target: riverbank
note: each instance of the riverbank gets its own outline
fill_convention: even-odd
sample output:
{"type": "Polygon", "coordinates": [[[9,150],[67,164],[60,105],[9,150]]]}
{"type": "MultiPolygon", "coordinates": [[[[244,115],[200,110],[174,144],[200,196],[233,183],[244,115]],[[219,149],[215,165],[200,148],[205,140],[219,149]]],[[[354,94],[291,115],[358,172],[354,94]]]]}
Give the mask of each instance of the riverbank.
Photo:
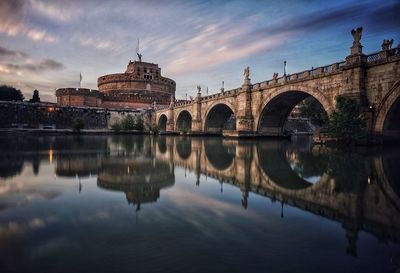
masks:
{"type": "Polygon", "coordinates": [[[53,136],[62,135],[106,135],[127,134],[150,134],[150,132],[133,130],[127,131],[116,131],[108,129],[83,129],[78,132],[78,131],[71,129],[32,129],[8,128],[6,129],[0,129],[0,134],[3,135],[20,135],[18,134],[25,135],[25,134],[32,135],[55,135],[53,136]]]}

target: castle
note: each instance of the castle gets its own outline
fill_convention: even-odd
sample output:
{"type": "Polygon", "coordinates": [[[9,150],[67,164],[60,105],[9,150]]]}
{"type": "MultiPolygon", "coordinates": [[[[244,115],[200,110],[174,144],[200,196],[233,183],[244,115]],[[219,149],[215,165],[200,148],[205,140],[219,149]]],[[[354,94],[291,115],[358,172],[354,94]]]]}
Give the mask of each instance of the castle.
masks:
{"type": "Polygon", "coordinates": [[[173,97],[175,97],[176,83],[171,79],[161,76],[161,68],[158,67],[158,64],[142,62],[140,55],[139,61],[129,61],[125,73],[110,74],[99,77],[97,81],[98,85],[98,90],[94,90],[83,88],[60,88],[56,90],[57,106],[78,106],[95,107],[119,109],[146,109],[151,108],[153,104],[162,105],[168,105],[173,97]]]}

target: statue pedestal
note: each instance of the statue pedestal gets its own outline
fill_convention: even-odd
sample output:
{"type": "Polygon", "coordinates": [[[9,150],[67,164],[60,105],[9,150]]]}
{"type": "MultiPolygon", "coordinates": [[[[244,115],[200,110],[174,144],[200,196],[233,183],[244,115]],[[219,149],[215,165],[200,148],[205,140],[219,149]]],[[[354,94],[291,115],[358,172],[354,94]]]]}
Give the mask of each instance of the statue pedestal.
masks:
{"type": "Polygon", "coordinates": [[[352,44],[354,45],[350,48],[351,50],[351,55],[358,55],[362,54],[362,50],[363,46],[360,44],[352,44]]]}
{"type": "Polygon", "coordinates": [[[363,54],[353,54],[349,56],[345,57],[346,65],[354,66],[355,65],[362,65],[366,63],[367,61],[367,56],[363,54]]]}

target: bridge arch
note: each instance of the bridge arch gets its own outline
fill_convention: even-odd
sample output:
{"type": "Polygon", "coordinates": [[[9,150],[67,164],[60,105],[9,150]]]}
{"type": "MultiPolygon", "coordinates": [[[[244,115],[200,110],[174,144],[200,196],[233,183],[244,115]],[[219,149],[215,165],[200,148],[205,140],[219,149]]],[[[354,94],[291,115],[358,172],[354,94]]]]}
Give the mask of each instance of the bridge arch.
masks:
{"type": "Polygon", "coordinates": [[[175,142],[176,151],[181,160],[185,160],[189,159],[192,153],[192,140],[191,138],[183,137],[179,137],[178,141],[175,142]]]}
{"type": "Polygon", "coordinates": [[[168,119],[166,115],[165,114],[161,114],[158,120],[158,129],[161,131],[166,131],[167,127],[167,123],[168,119]]]}
{"type": "Polygon", "coordinates": [[[219,138],[208,138],[210,139],[205,139],[203,143],[204,147],[204,151],[206,159],[207,169],[211,171],[211,170],[215,170],[217,172],[224,172],[229,173],[233,166],[235,162],[236,152],[236,145],[225,145],[223,139],[219,138]]]}
{"type": "Polygon", "coordinates": [[[262,134],[263,133],[271,135],[282,135],[284,125],[289,114],[296,105],[308,97],[312,97],[317,100],[325,111],[329,114],[333,109],[333,107],[326,97],[318,91],[312,89],[300,88],[294,89],[280,89],[269,95],[267,99],[260,106],[258,110],[258,116],[255,130],[262,134]]]}
{"type": "Polygon", "coordinates": [[[236,115],[235,108],[230,103],[226,102],[218,102],[209,106],[206,111],[203,128],[205,132],[215,133],[217,134],[221,134],[223,130],[236,130],[236,115]]]}
{"type": "Polygon", "coordinates": [[[287,190],[296,191],[305,189],[313,186],[313,184],[300,176],[293,170],[287,158],[287,151],[284,146],[287,144],[279,141],[275,142],[270,142],[270,146],[266,146],[262,144],[258,144],[256,148],[256,157],[258,165],[259,170],[263,177],[272,184],[276,187],[287,190]]]}
{"type": "Polygon", "coordinates": [[[373,130],[375,134],[380,135],[386,138],[400,140],[400,79],[392,87],[386,95],[378,106],[376,110],[376,117],[373,130]]]}
{"type": "Polygon", "coordinates": [[[176,121],[176,127],[175,127],[178,132],[181,131],[191,131],[192,129],[192,115],[187,110],[183,110],[178,113],[176,121]]]}

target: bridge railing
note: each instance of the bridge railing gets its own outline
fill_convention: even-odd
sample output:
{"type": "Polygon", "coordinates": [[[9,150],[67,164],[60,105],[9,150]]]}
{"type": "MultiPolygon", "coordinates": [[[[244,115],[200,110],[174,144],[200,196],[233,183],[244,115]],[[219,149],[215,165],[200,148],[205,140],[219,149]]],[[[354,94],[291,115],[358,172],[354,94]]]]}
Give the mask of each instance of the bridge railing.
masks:
{"type": "Polygon", "coordinates": [[[254,84],[257,88],[262,87],[260,88],[265,88],[272,85],[277,84],[282,84],[287,83],[292,81],[303,80],[309,77],[314,77],[327,74],[339,72],[345,64],[345,61],[337,63],[321,67],[314,68],[310,70],[307,70],[292,74],[285,75],[280,77],[276,79],[269,80],[254,84]]]}
{"type": "Polygon", "coordinates": [[[367,61],[368,63],[380,61],[381,60],[381,56],[380,52],[378,52],[373,54],[367,55],[367,61]]]}
{"type": "Polygon", "coordinates": [[[393,48],[388,50],[379,51],[372,54],[367,55],[367,63],[376,63],[380,62],[385,61],[394,57],[397,58],[400,54],[400,49],[398,46],[397,48],[393,48]]]}

